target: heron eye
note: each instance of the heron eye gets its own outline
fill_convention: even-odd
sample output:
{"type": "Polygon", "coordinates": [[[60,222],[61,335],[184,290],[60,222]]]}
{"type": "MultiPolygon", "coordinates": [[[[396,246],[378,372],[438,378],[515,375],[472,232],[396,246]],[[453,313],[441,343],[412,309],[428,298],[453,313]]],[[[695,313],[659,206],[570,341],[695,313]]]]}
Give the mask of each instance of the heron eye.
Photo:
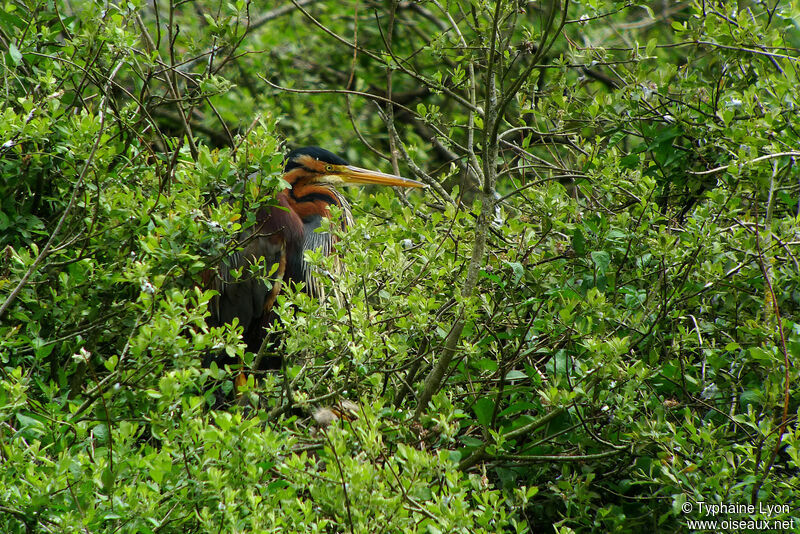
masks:
{"type": "Polygon", "coordinates": [[[325,171],[328,172],[334,171],[333,170],[333,166],[331,165],[326,165],[325,167],[325,171]]]}

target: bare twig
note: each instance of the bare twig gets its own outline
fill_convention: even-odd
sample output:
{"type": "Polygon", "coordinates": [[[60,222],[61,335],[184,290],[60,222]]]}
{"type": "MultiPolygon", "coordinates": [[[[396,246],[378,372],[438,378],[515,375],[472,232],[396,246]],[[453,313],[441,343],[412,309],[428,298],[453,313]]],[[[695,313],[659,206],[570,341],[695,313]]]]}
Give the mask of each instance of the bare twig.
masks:
{"type": "Polygon", "coordinates": [[[319,0],[296,0],[296,1],[271,10],[264,13],[252,22],[248,27],[248,31],[252,31],[275,19],[295,11],[299,7],[305,7],[319,0]]]}
{"type": "Polygon", "coordinates": [[[796,151],[788,151],[779,153],[765,155],[749,160],[742,162],[737,162],[704,171],[694,171],[688,170],[687,173],[695,175],[706,175],[725,171],[731,167],[736,165],[747,166],[758,162],[786,156],[796,157],[800,156],[800,152],[796,151]]]}

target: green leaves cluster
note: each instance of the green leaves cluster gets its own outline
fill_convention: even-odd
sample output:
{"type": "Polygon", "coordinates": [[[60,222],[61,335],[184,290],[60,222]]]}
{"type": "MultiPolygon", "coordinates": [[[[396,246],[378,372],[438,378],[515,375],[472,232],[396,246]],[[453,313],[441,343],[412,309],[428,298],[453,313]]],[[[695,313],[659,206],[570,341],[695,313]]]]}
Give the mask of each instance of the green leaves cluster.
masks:
{"type": "Polygon", "coordinates": [[[217,5],[174,3],[5,3],[0,14],[3,89],[0,126],[0,531],[251,532],[391,532],[676,531],[687,528],[682,503],[792,503],[798,482],[796,355],[800,353],[797,146],[798,8],[783,2],[632,4],[625,2],[404,2],[288,5],[265,11],[249,3],[217,5]],[[422,170],[443,186],[407,196],[371,189],[348,192],[357,222],[343,233],[334,219],[323,228],[339,233],[335,258],[308,251],[327,297],[313,300],[298,287],[285,287],[277,302],[273,351],[285,357],[285,368],[253,379],[238,404],[231,401],[235,369],[213,360],[221,354],[253,364],[233,326],[208,328],[209,272],[234,250],[233,236],[254,222],[255,212],[281,189],[282,143],[325,146],[361,166],[389,169],[351,130],[409,176],[422,170]],[[358,418],[323,427],[308,416],[345,398],[357,402],[358,418]],[[425,406],[425,384],[452,341],[451,361],[425,406]]]}

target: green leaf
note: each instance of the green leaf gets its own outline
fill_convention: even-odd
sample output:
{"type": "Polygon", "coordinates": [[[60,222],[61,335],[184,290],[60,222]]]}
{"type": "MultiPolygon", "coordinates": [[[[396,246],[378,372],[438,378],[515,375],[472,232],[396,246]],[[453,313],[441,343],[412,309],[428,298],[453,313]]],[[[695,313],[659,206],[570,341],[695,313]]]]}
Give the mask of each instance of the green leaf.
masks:
{"type": "Polygon", "coordinates": [[[524,411],[537,409],[539,407],[537,405],[528,401],[521,401],[513,404],[498,414],[501,417],[505,417],[518,414],[524,411]]]}
{"type": "Polygon", "coordinates": [[[112,371],[115,369],[119,359],[117,355],[112,355],[112,356],[108,358],[104,363],[103,361],[104,366],[107,370],[112,371]]]}
{"type": "Polygon", "coordinates": [[[522,264],[518,262],[503,262],[507,265],[512,269],[514,275],[512,283],[515,287],[518,285],[524,274],[524,268],[522,264]]]}
{"type": "Polygon", "coordinates": [[[22,55],[21,53],[14,43],[11,43],[9,47],[9,54],[12,61],[15,65],[19,65],[22,61],[22,55]]]}
{"type": "Polygon", "coordinates": [[[584,236],[580,228],[575,228],[573,232],[572,241],[572,247],[575,252],[578,256],[583,256],[586,252],[586,241],[584,236]]]}
{"type": "Polygon", "coordinates": [[[99,444],[107,444],[109,439],[109,429],[107,423],[101,423],[93,426],[92,431],[93,434],[99,444]]]}
{"type": "Polygon", "coordinates": [[[614,147],[623,139],[628,135],[628,132],[622,129],[615,131],[610,137],[607,143],[609,147],[614,147]]]}
{"type": "Polygon", "coordinates": [[[592,260],[597,268],[598,274],[602,275],[606,273],[610,263],[610,254],[605,251],[592,251],[591,256],[592,260]]]}
{"type": "Polygon", "coordinates": [[[516,380],[523,379],[528,377],[527,374],[519,370],[511,370],[506,374],[505,379],[510,381],[511,380],[516,380]]]}
{"type": "Polygon", "coordinates": [[[656,38],[651,38],[648,42],[646,46],[646,50],[645,52],[647,56],[652,56],[658,42],[656,38]]]}
{"type": "Polygon", "coordinates": [[[479,447],[483,445],[483,443],[480,439],[469,436],[463,436],[460,441],[467,447],[476,448],[474,447],[479,447]]]}
{"type": "Polygon", "coordinates": [[[218,28],[218,24],[216,20],[210,15],[206,13],[203,14],[203,15],[207,23],[212,29],[217,30],[218,28]]]}
{"type": "Polygon", "coordinates": [[[751,357],[755,360],[764,363],[772,362],[777,360],[777,355],[773,352],[765,349],[761,347],[751,347],[748,351],[751,357]]]}
{"type": "Polygon", "coordinates": [[[748,405],[761,405],[763,401],[763,395],[760,391],[752,390],[743,391],[740,395],[740,405],[745,408],[748,405]]]}
{"type": "Polygon", "coordinates": [[[275,480],[277,481],[270,482],[267,486],[267,493],[274,493],[290,487],[290,485],[287,481],[283,480],[275,480]]]}
{"type": "Polygon", "coordinates": [[[110,468],[105,468],[101,474],[101,480],[103,485],[103,489],[107,492],[110,492],[113,488],[115,480],[115,474],[110,468]]]}
{"type": "Polygon", "coordinates": [[[35,428],[40,429],[43,425],[39,419],[25,415],[21,413],[17,413],[16,417],[21,427],[28,429],[31,428],[35,428]]]}
{"type": "MultiPolygon", "coordinates": [[[[19,17],[8,12],[4,9],[5,10],[0,10],[0,22],[2,22],[2,26],[9,29],[13,26],[19,29],[23,29],[28,25],[25,21],[19,17]]],[[[10,46],[14,46],[13,44],[10,46]]]]}
{"type": "Polygon", "coordinates": [[[494,400],[487,397],[482,397],[477,400],[473,406],[473,410],[479,423],[487,428],[491,424],[491,420],[494,410],[495,405],[494,400]]]}

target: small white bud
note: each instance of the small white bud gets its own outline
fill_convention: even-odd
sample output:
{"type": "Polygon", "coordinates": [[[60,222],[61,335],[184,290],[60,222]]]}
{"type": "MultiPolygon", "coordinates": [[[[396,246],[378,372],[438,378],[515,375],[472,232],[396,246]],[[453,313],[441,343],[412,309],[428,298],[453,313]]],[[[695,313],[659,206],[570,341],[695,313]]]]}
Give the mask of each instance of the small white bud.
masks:
{"type": "Polygon", "coordinates": [[[643,84],[642,87],[643,96],[645,100],[650,100],[656,92],[656,86],[652,82],[647,84],[643,84]]]}

